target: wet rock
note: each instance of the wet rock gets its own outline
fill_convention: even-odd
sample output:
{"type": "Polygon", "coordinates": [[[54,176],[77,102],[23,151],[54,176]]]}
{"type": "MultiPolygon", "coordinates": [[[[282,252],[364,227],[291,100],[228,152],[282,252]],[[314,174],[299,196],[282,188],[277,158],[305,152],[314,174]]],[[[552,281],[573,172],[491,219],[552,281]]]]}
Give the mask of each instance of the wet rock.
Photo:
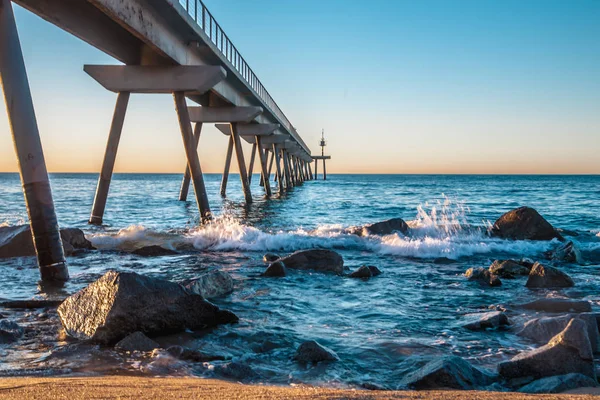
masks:
{"type": "Polygon", "coordinates": [[[161,346],[141,332],[137,331],[129,335],[120,341],[115,345],[115,349],[125,351],[134,352],[132,351],[149,352],[161,346]]]}
{"type": "Polygon", "coordinates": [[[400,365],[400,369],[413,370],[405,374],[404,373],[399,385],[410,389],[421,390],[444,388],[471,390],[492,384],[493,378],[489,375],[472,366],[470,363],[459,357],[455,356],[442,356],[444,357],[429,358],[415,357],[406,361],[400,365]]]}
{"type": "Polygon", "coordinates": [[[520,305],[521,308],[530,310],[554,313],[575,312],[591,312],[591,306],[590,302],[582,300],[576,300],[553,298],[545,298],[547,299],[542,299],[520,305]]]}
{"type": "Polygon", "coordinates": [[[382,272],[381,271],[378,267],[374,266],[367,266],[371,272],[373,277],[380,275],[381,275],[382,272]]]}
{"type": "Polygon", "coordinates": [[[221,309],[205,300],[199,295],[191,294],[178,284],[133,273],[109,271],[101,278],[67,299],[59,306],[58,311],[63,327],[70,336],[83,340],[91,340],[105,344],[114,343],[134,332],[139,331],[148,335],[157,335],[173,333],[187,329],[199,329],[237,321],[237,317],[232,313],[221,309]]]}
{"type": "Polygon", "coordinates": [[[283,262],[279,261],[275,261],[269,265],[263,274],[263,276],[268,277],[285,277],[287,274],[286,268],[283,262]]]}
{"type": "Polygon", "coordinates": [[[465,273],[465,275],[469,281],[475,281],[483,285],[495,287],[493,286],[501,286],[502,283],[498,276],[491,274],[489,270],[481,267],[475,268],[469,268],[465,273]]]}
{"type": "Polygon", "coordinates": [[[4,319],[0,319],[0,344],[12,343],[22,337],[24,333],[24,329],[19,325],[15,322],[10,320],[4,319]]]}
{"type": "Polygon", "coordinates": [[[315,250],[304,250],[298,251],[288,256],[278,259],[288,268],[302,270],[312,270],[322,272],[332,272],[341,275],[343,272],[343,257],[336,252],[331,250],[313,249],[315,250]]]}
{"type": "Polygon", "coordinates": [[[257,373],[250,367],[248,365],[237,362],[231,362],[225,364],[219,365],[215,367],[215,372],[227,378],[233,379],[241,381],[249,380],[257,377],[257,373]]]}
{"type": "Polygon", "coordinates": [[[186,283],[184,286],[190,293],[197,294],[207,299],[223,296],[232,292],[234,288],[234,284],[232,276],[224,271],[212,270],[186,283]]]}
{"type": "Polygon", "coordinates": [[[154,245],[150,245],[152,246],[147,246],[136,249],[131,253],[143,257],[153,257],[173,255],[177,255],[177,252],[160,246],[154,245]]]}
{"type": "Polygon", "coordinates": [[[362,278],[367,279],[372,277],[373,275],[370,268],[367,266],[361,266],[350,274],[349,277],[354,278],[362,278]]]}
{"type": "Polygon", "coordinates": [[[0,302],[0,306],[5,308],[18,309],[27,309],[52,308],[57,307],[65,300],[12,300],[8,301],[0,302]]]}
{"type": "Polygon", "coordinates": [[[519,262],[512,260],[495,260],[489,268],[489,272],[493,275],[508,279],[513,279],[517,276],[524,276],[529,275],[531,268],[519,262]]]}
{"type": "Polygon", "coordinates": [[[500,311],[492,311],[483,313],[469,314],[465,315],[465,320],[462,326],[467,329],[475,331],[501,327],[502,326],[506,326],[510,324],[507,315],[500,311]]]}
{"type": "Polygon", "coordinates": [[[404,235],[408,234],[409,230],[408,226],[404,220],[400,218],[394,218],[388,220],[364,226],[360,232],[361,236],[374,235],[387,235],[391,234],[395,232],[400,232],[404,235]]]}
{"type": "Polygon", "coordinates": [[[295,354],[293,358],[297,361],[303,363],[316,363],[324,361],[335,361],[339,360],[338,356],[331,350],[321,345],[315,341],[306,341],[300,345],[295,354]]]}
{"type": "Polygon", "coordinates": [[[272,253],[266,253],[263,257],[263,261],[267,263],[271,263],[276,261],[281,258],[276,254],[272,253]]]}
{"type": "Polygon", "coordinates": [[[532,394],[555,393],[561,393],[570,390],[585,387],[599,387],[598,382],[588,376],[576,373],[573,373],[564,375],[553,376],[537,380],[521,388],[519,392],[532,394]]]}
{"type": "Polygon", "coordinates": [[[556,268],[545,266],[539,263],[535,263],[530,272],[526,287],[531,288],[562,288],[575,286],[573,280],[565,273],[556,268]]]}
{"type": "Polygon", "coordinates": [[[507,379],[530,377],[537,379],[552,376],[573,373],[580,373],[596,380],[591,343],[588,336],[586,323],[579,319],[572,319],[564,330],[553,338],[544,346],[530,352],[522,353],[510,360],[499,364],[498,369],[500,375],[507,379]]]}
{"type": "Polygon", "coordinates": [[[493,236],[507,239],[520,240],[551,240],[555,238],[563,241],[563,238],[558,231],[534,209],[529,207],[521,207],[510,211],[501,216],[494,224],[491,232],[493,236]]]}
{"type": "MultiPolygon", "coordinates": [[[[21,257],[34,256],[36,255],[31,232],[29,225],[20,225],[18,226],[4,226],[0,227],[0,258],[21,257]]],[[[61,237],[63,241],[63,246],[67,255],[71,254],[75,249],[94,249],[91,242],[87,241],[83,233],[80,229],[72,228],[66,228],[60,230],[61,237]]]]}
{"type": "Polygon", "coordinates": [[[568,242],[561,244],[555,249],[545,254],[548,259],[554,261],[559,262],[572,263],[583,264],[582,256],[580,251],[572,241],[568,241],[568,242]]]}
{"type": "Polygon", "coordinates": [[[183,361],[200,362],[208,362],[221,360],[225,360],[225,357],[216,355],[211,355],[195,350],[194,350],[178,345],[167,347],[166,352],[173,357],[183,361]]]}
{"type": "Polygon", "coordinates": [[[522,330],[517,333],[517,335],[528,338],[538,343],[546,343],[566,328],[571,319],[576,318],[583,320],[586,324],[588,336],[593,352],[598,352],[600,349],[599,334],[597,320],[597,315],[593,313],[584,313],[580,314],[570,314],[552,317],[547,317],[537,318],[530,321],[526,322],[522,330]]]}

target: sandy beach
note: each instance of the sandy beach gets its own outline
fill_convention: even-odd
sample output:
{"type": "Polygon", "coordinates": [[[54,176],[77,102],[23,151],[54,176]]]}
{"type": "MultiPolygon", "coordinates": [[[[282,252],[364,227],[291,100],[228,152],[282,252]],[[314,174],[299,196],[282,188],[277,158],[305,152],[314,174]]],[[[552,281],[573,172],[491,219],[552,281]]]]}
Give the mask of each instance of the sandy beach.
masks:
{"type": "Polygon", "coordinates": [[[444,399],[448,400],[481,399],[590,399],[600,394],[597,389],[580,389],[569,394],[553,395],[527,395],[516,393],[505,393],[470,391],[368,391],[342,390],[308,387],[286,387],[247,385],[216,380],[189,378],[148,378],[112,376],[106,377],[50,378],[6,378],[0,380],[0,399],[103,399],[108,398],[131,399],[169,399],[178,398],[222,400],[221,399],[372,399],[376,400],[391,399],[444,399]]]}

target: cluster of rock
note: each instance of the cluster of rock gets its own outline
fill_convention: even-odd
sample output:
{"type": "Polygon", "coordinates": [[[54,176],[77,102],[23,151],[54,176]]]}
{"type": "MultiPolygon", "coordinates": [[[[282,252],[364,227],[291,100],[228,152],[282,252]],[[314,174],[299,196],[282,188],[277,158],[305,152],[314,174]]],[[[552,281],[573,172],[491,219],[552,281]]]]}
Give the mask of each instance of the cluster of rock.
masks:
{"type": "MultiPolygon", "coordinates": [[[[0,226],[0,258],[22,257],[35,256],[36,252],[34,247],[32,234],[29,225],[20,225],[18,226],[0,226]]],[[[75,253],[79,250],[90,250],[94,249],[91,242],[86,239],[84,233],[80,229],[74,228],[59,229],[64,249],[66,255],[71,255],[75,253]]]]}

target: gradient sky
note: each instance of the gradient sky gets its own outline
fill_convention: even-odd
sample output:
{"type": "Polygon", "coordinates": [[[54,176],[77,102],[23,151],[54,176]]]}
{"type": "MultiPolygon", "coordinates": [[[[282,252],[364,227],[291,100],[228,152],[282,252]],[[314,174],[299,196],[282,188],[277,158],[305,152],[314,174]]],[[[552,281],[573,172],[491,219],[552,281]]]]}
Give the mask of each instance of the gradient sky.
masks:
{"type": "MultiPolygon", "coordinates": [[[[600,0],[510,0],[434,1],[368,0],[205,0],[209,8],[315,154],[318,150],[318,139],[324,127],[329,144],[327,150],[333,157],[327,169],[335,173],[600,173],[600,0]]],[[[103,89],[82,71],[83,64],[110,64],[116,62],[106,55],[17,6],[15,11],[49,171],[99,172],[116,95],[103,89]]],[[[182,172],[185,159],[172,99],[169,95],[133,95],[130,103],[116,165],[116,172],[182,172]]],[[[221,172],[227,143],[226,138],[211,127],[202,132],[200,156],[204,172],[221,172]]],[[[0,171],[17,171],[17,166],[6,114],[0,111],[0,171]]]]}

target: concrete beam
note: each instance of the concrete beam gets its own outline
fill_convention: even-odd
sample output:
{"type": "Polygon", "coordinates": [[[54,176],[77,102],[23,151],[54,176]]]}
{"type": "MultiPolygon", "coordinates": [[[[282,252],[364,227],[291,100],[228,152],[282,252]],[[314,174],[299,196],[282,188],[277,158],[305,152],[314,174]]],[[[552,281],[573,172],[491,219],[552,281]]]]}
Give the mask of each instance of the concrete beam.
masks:
{"type": "Polygon", "coordinates": [[[249,106],[247,107],[189,107],[190,120],[193,122],[212,123],[228,123],[239,122],[246,123],[250,122],[263,112],[263,108],[249,106]]]}
{"type": "Polygon", "coordinates": [[[327,160],[331,159],[331,156],[312,156],[312,159],[315,160],[327,160]]]}
{"type": "MultiPolygon", "coordinates": [[[[238,124],[238,134],[241,136],[268,136],[273,135],[273,132],[280,127],[279,124],[238,124]]],[[[229,124],[215,124],[216,128],[226,135],[230,135],[231,132],[229,124]]]]}
{"type": "Polygon", "coordinates": [[[129,66],[107,65],[84,65],[84,71],[109,91],[118,92],[145,93],[165,93],[182,92],[200,94],[204,93],[226,78],[227,74],[224,68],[217,66],[129,66]]]}

